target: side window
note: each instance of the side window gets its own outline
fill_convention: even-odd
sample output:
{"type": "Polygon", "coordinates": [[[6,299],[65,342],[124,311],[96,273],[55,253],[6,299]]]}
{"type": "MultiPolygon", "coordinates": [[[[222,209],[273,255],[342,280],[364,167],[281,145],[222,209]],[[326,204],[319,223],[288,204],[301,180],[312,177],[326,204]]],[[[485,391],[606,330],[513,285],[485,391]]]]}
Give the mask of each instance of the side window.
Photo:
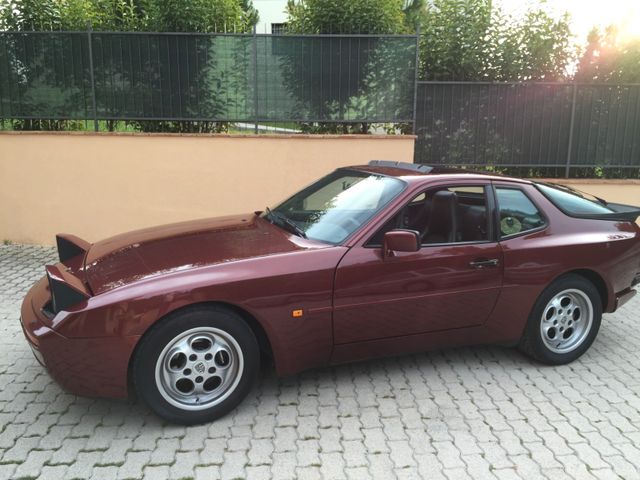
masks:
{"type": "Polygon", "coordinates": [[[484,186],[455,186],[431,189],[417,195],[410,201],[372,237],[367,246],[380,246],[383,241],[384,233],[394,229],[408,229],[418,231],[423,245],[468,242],[479,242],[489,240],[489,235],[486,194],[484,186]]]}
{"type": "Polygon", "coordinates": [[[539,210],[521,189],[511,188],[496,187],[496,193],[499,212],[500,223],[499,224],[501,237],[505,237],[521,233],[541,227],[545,225],[545,221],[539,210]]]}

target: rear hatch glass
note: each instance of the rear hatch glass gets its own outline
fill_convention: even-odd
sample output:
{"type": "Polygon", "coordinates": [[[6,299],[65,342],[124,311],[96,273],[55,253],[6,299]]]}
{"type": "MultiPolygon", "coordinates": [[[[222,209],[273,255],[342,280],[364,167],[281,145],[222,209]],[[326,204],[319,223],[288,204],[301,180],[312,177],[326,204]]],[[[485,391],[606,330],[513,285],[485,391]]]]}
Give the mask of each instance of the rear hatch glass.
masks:
{"type": "Polygon", "coordinates": [[[627,221],[634,222],[640,214],[640,207],[607,202],[604,200],[584,192],[565,186],[539,182],[535,185],[553,204],[566,214],[573,217],[619,221],[627,221]]]}

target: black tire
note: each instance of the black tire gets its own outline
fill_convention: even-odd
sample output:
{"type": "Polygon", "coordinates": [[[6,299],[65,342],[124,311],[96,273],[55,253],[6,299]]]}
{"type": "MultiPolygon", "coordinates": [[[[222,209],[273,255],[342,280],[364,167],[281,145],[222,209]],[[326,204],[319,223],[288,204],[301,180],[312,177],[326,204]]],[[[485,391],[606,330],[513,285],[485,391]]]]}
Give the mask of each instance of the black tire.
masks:
{"type": "MultiPolygon", "coordinates": [[[[575,360],[585,353],[596,338],[601,323],[602,313],[602,301],[599,293],[595,286],[587,279],[577,274],[567,274],[554,281],[545,289],[537,300],[530,314],[523,336],[519,345],[519,349],[539,362],[551,365],[560,365],[569,363],[575,360]],[[575,292],[576,298],[584,300],[587,311],[589,307],[586,298],[590,302],[592,310],[592,319],[589,327],[584,327],[577,339],[583,339],[568,351],[554,351],[549,344],[557,341],[558,345],[562,345],[567,331],[578,322],[568,325],[573,319],[572,315],[567,315],[570,309],[565,311],[555,308],[550,302],[562,297],[563,292],[575,292]],[[548,332],[545,339],[542,331],[545,328],[555,336],[553,337],[548,332]],[[556,312],[563,312],[563,317],[556,312]],[[562,327],[565,332],[559,332],[562,327]],[[550,320],[546,318],[550,314],[550,320]]],[[[577,308],[579,322],[582,309],[577,308]]],[[[572,336],[568,337],[566,348],[570,348],[569,341],[572,336]]],[[[590,324],[587,320],[584,325],[590,324]]],[[[570,335],[576,333],[575,329],[570,335]]]]}
{"type": "MultiPolygon", "coordinates": [[[[226,414],[240,404],[255,383],[260,367],[260,350],[254,333],[241,316],[230,310],[219,306],[196,306],[168,315],[150,328],[144,335],[137,348],[132,367],[132,379],[137,394],[157,415],[170,422],[188,425],[210,422],[226,414]],[[219,357],[232,366],[235,358],[237,371],[236,376],[228,375],[230,384],[219,402],[205,408],[201,405],[182,406],[176,398],[176,383],[163,379],[163,366],[171,364],[174,359],[166,360],[173,350],[168,346],[184,336],[179,346],[195,345],[193,338],[199,335],[199,331],[221,342],[211,342],[210,350],[200,358],[199,351],[191,351],[195,363],[190,363],[183,366],[172,364],[177,370],[176,376],[183,375],[183,372],[204,369],[204,373],[192,381],[185,377],[184,382],[190,382],[194,388],[203,388],[209,379],[202,381],[213,370],[215,375],[215,363],[219,357]],[[217,357],[212,345],[232,345],[231,355],[217,357]],[[165,360],[158,363],[161,354],[165,360]],[[216,337],[216,333],[223,336],[216,337]]],[[[184,397],[198,402],[200,394],[194,392],[184,397]]],[[[221,380],[219,385],[224,388],[226,380],[221,380]]],[[[213,393],[201,392],[203,397],[213,393]]],[[[209,384],[215,385],[217,381],[209,384]]]]}

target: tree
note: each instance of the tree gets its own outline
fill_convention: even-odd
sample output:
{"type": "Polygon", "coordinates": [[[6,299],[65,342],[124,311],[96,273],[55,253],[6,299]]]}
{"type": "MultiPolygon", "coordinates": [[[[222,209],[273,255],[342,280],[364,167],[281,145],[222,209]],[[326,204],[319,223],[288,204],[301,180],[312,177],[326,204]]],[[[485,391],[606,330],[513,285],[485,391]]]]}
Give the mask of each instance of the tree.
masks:
{"type": "Polygon", "coordinates": [[[289,0],[287,7],[288,18],[287,23],[288,31],[292,33],[303,33],[324,34],[347,33],[383,34],[402,33],[405,29],[403,8],[404,0],[289,0]]]}
{"type": "Polygon", "coordinates": [[[479,0],[462,1],[458,0],[435,0],[425,5],[420,24],[422,36],[421,47],[421,77],[428,80],[471,80],[482,75],[486,63],[487,47],[486,40],[491,22],[491,10],[489,1],[479,0]]]}
{"type": "Polygon", "coordinates": [[[419,17],[423,39],[421,46],[421,77],[428,80],[484,80],[507,81],[536,80],[556,80],[567,76],[567,67],[575,53],[571,45],[568,19],[566,15],[556,20],[548,14],[542,4],[532,7],[520,19],[503,13],[492,5],[491,0],[434,0],[427,4],[419,17]]]}
{"type": "MultiPolygon", "coordinates": [[[[353,118],[368,118],[370,113],[375,113],[375,104],[393,106],[392,96],[405,95],[405,90],[400,91],[398,76],[413,64],[415,56],[415,43],[408,39],[396,39],[372,37],[330,38],[282,39],[282,68],[286,90],[296,101],[295,112],[305,112],[310,118],[343,121],[353,118]]],[[[403,9],[405,5],[404,0],[290,0],[287,6],[287,34],[392,34],[408,32],[403,9]]],[[[303,124],[303,129],[318,132],[356,131],[368,132],[369,123],[351,124],[321,123],[303,124]]]]}
{"type": "Polygon", "coordinates": [[[158,16],[155,22],[156,28],[160,31],[187,32],[243,32],[250,31],[253,26],[251,22],[256,20],[253,9],[250,2],[238,0],[157,0],[157,12],[158,16]],[[244,10],[243,7],[252,9],[251,13],[244,10]]]}
{"type": "MultiPolygon", "coordinates": [[[[567,15],[555,18],[548,14],[542,3],[531,7],[518,18],[503,13],[500,9],[493,7],[490,0],[432,0],[419,17],[423,38],[421,44],[421,78],[428,80],[459,81],[517,82],[535,80],[555,81],[569,78],[567,68],[573,59],[575,52],[570,42],[570,33],[567,15]]],[[[418,144],[425,160],[456,164],[482,164],[486,166],[509,161],[527,163],[527,156],[531,151],[520,132],[535,131],[543,121],[553,130],[562,119],[550,116],[549,105],[567,105],[570,100],[565,89],[531,85],[496,86],[477,84],[473,85],[425,85],[421,87],[424,95],[417,114],[423,119],[417,126],[418,144]],[[517,112],[526,112],[521,121],[513,122],[517,112]],[[508,117],[511,121],[500,121],[508,117]]]]}
{"type": "MultiPolygon", "coordinates": [[[[135,117],[143,104],[145,112],[158,112],[155,117],[179,110],[179,117],[206,118],[234,118],[228,111],[246,108],[248,87],[247,63],[250,56],[249,37],[183,36],[130,36],[123,40],[122,35],[100,35],[99,31],[178,31],[193,32],[250,31],[258,18],[250,0],[15,0],[0,6],[0,28],[12,30],[85,30],[89,23],[95,32],[93,39],[96,96],[98,100],[98,111],[105,116],[121,116],[132,110],[135,117]],[[180,80],[180,73],[190,81],[180,80]]],[[[79,107],[86,109],[86,86],[89,81],[88,62],[76,61],[63,66],[53,58],[78,58],[85,37],[77,34],[69,35],[41,34],[27,37],[8,36],[9,48],[0,49],[1,61],[7,67],[8,83],[21,102],[21,108],[30,115],[59,116],[77,112],[79,107]],[[69,77],[77,83],[72,86],[60,72],[84,64],[84,69],[69,77]],[[39,48],[26,48],[33,43],[39,48]]],[[[185,122],[129,122],[136,128],[144,130],[201,131],[219,131],[227,128],[227,122],[185,122]]],[[[13,128],[66,128],[69,124],[64,122],[16,121],[13,128]]],[[[109,120],[106,128],[115,129],[116,121],[109,120]]]]}
{"type": "Polygon", "coordinates": [[[407,0],[403,9],[405,29],[409,32],[416,32],[424,17],[426,10],[426,0],[407,0]]]}
{"type": "Polygon", "coordinates": [[[174,31],[197,32],[249,31],[257,21],[257,13],[250,0],[13,0],[0,5],[0,28],[7,30],[84,30],[89,22],[94,30],[135,31],[174,31]]]}
{"type": "Polygon", "coordinates": [[[575,60],[576,50],[571,41],[571,33],[569,23],[569,17],[566,13],[558,18],[552,18],[541,4],[529,10],[520,18],[502,14],[499,10],[492,13],[492,22],[487,41],[487,62],[483,73],[489,79],[499,81],[524,81],[528,80],[553,81],[567,79],[569,75],[568,66],[575,60]]]}
{"type": "Polygon", "coordinates": [[[617,30],[611,26],[602,33],[597,29],[593,29],[588,36],[587,45],[578,65],[576,80],[583,82],[599,82],[632,83],[640,82],[640,39],[630,40],[625,42],[620,39],[617,30]]]}

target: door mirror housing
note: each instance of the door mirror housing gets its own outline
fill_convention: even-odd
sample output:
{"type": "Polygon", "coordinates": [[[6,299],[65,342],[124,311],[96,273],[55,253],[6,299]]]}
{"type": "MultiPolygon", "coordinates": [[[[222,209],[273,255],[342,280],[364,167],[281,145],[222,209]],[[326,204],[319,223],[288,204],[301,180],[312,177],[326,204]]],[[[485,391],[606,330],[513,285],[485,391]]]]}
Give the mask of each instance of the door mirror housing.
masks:
{"type": "Polygon", "coordinates": [[[420,233],[414,230],[400,229],[396,229],[385,233],[383,244],[383,258],[394,256],[394,252],[415,252],[419,250],[421,246],[420,233]]]}

